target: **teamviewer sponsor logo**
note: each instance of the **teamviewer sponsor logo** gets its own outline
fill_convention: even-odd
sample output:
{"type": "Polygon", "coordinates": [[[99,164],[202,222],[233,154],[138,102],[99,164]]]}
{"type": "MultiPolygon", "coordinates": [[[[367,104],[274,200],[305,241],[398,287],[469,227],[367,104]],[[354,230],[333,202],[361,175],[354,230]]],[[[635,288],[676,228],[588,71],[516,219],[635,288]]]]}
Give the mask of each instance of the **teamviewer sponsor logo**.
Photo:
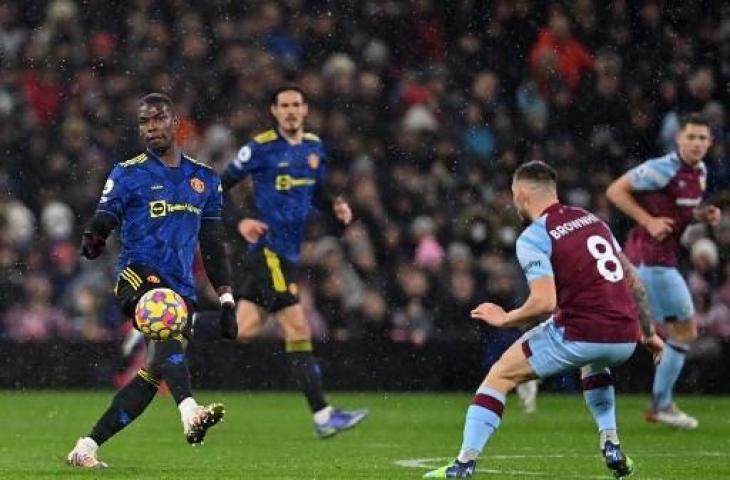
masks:
{"type": "Polygon", "coordinates": [[[190,213],[201,216],[202,210],[198,207],[189,203],[169,203],[165,200],[158,200],[150,202],[150,217],[153,218],[163,217],[168,214],[185,213],[190,213]]]}
{"type": "Polygon", "coordinates": [[[150,218],[164,217],[167,213],[167,206],[165,200],[154,201],[150,202],[150,218]]]}

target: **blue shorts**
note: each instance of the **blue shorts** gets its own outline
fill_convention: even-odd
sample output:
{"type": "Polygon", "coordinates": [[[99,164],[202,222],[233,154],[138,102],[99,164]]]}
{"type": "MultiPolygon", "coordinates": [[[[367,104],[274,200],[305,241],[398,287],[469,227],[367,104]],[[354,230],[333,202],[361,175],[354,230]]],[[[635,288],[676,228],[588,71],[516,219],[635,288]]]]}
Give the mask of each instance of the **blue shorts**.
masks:
{"type": "Polygon", "coordinates": [[[630,358],[636,347],[636,342],[614,343],[605,343],[574,341],[564,339],[564,328],[557,326],[551,318],[525,333],[521,339],[523,348],[530,364],[538,376],[542,378],[588,366],[594,371],[598,371],[608,367],[623,363],[630,358]]]}
{"type": "Polygon", "coordinates": [[[694,316],[695,312],[690,291],[684,279],[676,268],[668,267],[639,265],[638,270],[639,276],[646,289],[652,316],[657,323],[664,323],[668,319],[682,321],[690,321],[694,316]]]}

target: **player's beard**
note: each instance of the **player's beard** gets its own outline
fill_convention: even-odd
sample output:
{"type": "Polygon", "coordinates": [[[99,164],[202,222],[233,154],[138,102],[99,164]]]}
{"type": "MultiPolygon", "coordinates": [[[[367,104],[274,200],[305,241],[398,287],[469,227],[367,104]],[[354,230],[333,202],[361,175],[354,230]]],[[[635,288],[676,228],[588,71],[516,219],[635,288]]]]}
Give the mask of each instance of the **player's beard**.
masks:
{"type": "Polygon", "coordinates": [[[163,156],[169,149],[169,145],[164,145],[166,146],[152,147],[151,149],[153,152],[159,156],[163,156]]]}
{"type": "Polygon", "coordinates": [[[155,146],[148,144],[148,148],[153,151],[153,152],[159,156],[163,156],[170,148],[172,144],[172,142],[167,139],[164,139],[166,140],[162,143],[155,146]]]}
{"type": "Polygon", "coordinates": [[[298,119],[294,118],[289,118],[284,122],[283,129],[286,134],[290,136],[294,136],[301,130],[303,126],[303,122],[298,119]]]}

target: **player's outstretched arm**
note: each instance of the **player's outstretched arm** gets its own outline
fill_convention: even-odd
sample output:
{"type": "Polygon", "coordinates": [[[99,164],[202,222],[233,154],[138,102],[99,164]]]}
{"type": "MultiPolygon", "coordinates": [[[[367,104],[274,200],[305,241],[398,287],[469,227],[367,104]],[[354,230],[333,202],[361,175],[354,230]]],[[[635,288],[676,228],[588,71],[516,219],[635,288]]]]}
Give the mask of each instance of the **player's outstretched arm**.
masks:
{"type": "Polygon", "coordinates": [[[553,276],[543,276],[530,282],[530,295],[523,305],[518,308],[508,312],[498,305],[490,303],[482,303],[471,312],[472,318],[478,319],[496,327],[518,327],[531,325],[543,320],[555,310],[557,303],[556,287],[553,276]]]}
{"type": "Polygon", "coordinates": [[[654,238],[660,241],[667,237],[673,230],[673,220],[663,217],[653,217],[638,203],[633,194],[633,188],[629,174],[625,174],[610,184],[606,192],[607,198],[621,211],[633,219],[640,225],[647,229],[654,238]]]}
{"type": "Polygon", "coordinates": [[[636,269],[623,252],[619,252],[618,257],[625,274],[625,279],[629,286],[639,310],[639,317],[642,333],[642,344],[652,353],[655,363],[659,362],[664,345],[663,341],[656,333],[654,327],[645,287],[641,281],[636,269]]]}
{"type": "Polygon", "coordinates": [[[106,240],[118,223],[116,218],[111,214],[101,211],[97,211],[94,215],[82,234],[81,255],[91,260],[96,258],[101,255],[105,248],[106,240]]]}
{"type": "Polygon", "coordinates": [[[233,339],[237,338],[238,330],[235,315],[235,303],[232,293],[231,268],[227,257],[224,225],[219,218],[202,221],[199,236],[200,248],[206,274],[219,296],[221,307],[221,333],[226,338],[233,339]]]}

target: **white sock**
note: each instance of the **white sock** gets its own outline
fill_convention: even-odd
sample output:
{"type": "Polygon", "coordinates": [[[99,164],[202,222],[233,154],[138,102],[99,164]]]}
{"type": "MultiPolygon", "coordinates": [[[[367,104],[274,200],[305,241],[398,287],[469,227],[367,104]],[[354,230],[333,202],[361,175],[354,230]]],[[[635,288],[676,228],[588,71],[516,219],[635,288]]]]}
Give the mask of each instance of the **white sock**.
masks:
{"type": "Polygon", "coordinates": [[[326,423],[330,418],[333,408],[330,406],[328,406],[318,411],[313,414],[314,422],[318,424],[326,423]]]}
{"type": "Polygon", "coordinates": [[[603,450],[607,441],[611,441],[615,445],[619,445],[620,443],[618,435],[617,430],[613,429],[608,429],[599,432],[599,445],[601,450],[603,450]]]}
{"type": "Polygon", "coordinates": [[[460,451],[457,460],[462,463],[466,463],[473,460],[477,460],[479,456],[479,452],[475,450],[470,449],[460,451]]]}
{"type": "Polygon", "coordinates": [[[81,445],[90,452],[95,454],[98,449],[98,445],[92,438],[88,437],[84,437],[81,441],[81,445]]]}
{"type": "Polygon", "coordinates": [[[199,406],[195,400],[195,399],[191,397],[187,397],[179,403],[178,407],[180,411],[182,421],[184,425],[188,425],[193,417],[198,413],[199,406]]]}

